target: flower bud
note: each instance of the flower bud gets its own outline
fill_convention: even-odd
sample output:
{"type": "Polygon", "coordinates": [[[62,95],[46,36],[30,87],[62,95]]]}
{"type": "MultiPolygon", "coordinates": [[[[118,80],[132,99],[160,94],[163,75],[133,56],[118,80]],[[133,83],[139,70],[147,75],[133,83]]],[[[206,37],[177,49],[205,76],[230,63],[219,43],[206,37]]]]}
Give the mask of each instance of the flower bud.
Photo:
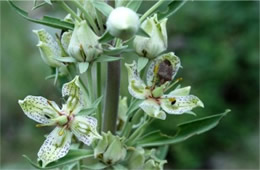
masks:
{"type": "Polygon", "coordinates": [[[109,131],[107,134],[103,133],[103,137],[101,141],[100,139],[94,150],[94,154],[95,158],[99,158],[103,162],[109,165],[112,165],[116,163],[121,160],[125,160],[124,159],[126,155],[126,149],[120,138],[117,136],[112,135],[109,131]]]}
{"type": "Polygon", "coordinates": [[[120,38],[124,40],[131,38],[134,34],[135,35],[139,28],[140,23],[138,15],[132,10],[128,8],[124,7],[118,7],[111,12],[109,16],[106,25],[107,23],[107,28],[109,32],[112,36],[120,38]]]}
{"type": "Polygon", "coordinates": [[[98,41],[98,37],[99,38],[91,29],[88,25],[85,20],[84,21],[78,22],[75,23],[75,27],[73,31],[72,35],[68,48],[68,52],[69,54],[80,62],[87,62],[91,61],[99,55],[100,51],[100,45],[98,41]]]}
{"type": "Polygon", "coordinates": [[[43,29],[39,29],[41,30],[33,30],[33,31],[37,36],[39,40],[37,47],[39,47],[40,53],[42,58],[45,63],[52,67],[59,67],[65,65],[61,62],[60,62],[55,59],[56,57],[60,57],[62,56],[62,52],[61,49],[58,44],[52,36],[47,32],[43,29]]]}
{"type": "Polygon", "coordinates": [[[141,27],[146,33],[150,35],[150,38],[145,37],[141,36],[136,36],[133,44],[136,51],[138,55],[152,59],[156,57],[161,53],[167,49],[167,35],[166,26],[167,18],[164,19],[160,21],[159,22],[156,13],[155,15],[147,19],[142,23],[141,27]]]}

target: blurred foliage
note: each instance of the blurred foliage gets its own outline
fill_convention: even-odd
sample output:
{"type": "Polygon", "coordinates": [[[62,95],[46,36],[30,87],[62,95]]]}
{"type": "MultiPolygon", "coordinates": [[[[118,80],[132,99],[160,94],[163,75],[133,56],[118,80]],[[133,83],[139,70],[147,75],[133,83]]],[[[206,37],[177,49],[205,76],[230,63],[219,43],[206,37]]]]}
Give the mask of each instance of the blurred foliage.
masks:
{"type": "MultiPolygon", "coordinates": [[[[178,72],[177,77],[183,77],[182,86],[192,85],[192,93],[204,101],[205,109],[195,109],[198,117],[219,113],[228,107],[232,111],[220,124],[217,128],[205,134],[194,137],[185,142],[171,146],[167,156],[168,162],[166,168],[183,169],[259,169],[259,57],[259,2],[255,1],[247,2],[224,1],[201,2],[189,2],[173,16],[168,21],[169,51],[174,51],[181,59],[183,68],[178,72]]],[[[35,46],[37,41],[31,30],[42,28],[43,26],[30,23],[16,14],[6,2],[1,2],[1,8],[1,140],[1,165],[3,169],[25,169],[30,167],[20,155],[25,154],[35,158],[39,148],[44,139],[44,134],[48,132],[48,128],[37,129],[34,122],[26,118],[17,103],[18,99],[22,99],[27,95],[40,95],[59,102],[61,97],[53,85],[52,81],[43,79],[52,72],[42,61],[38,50],[35,46]]],[[[190,115],[174,116],[169,115],[167,121],[155,121],[152,126],[171,134],[176,130],[175,125],[194,118],[190,115]]],[[[35,10],[31,15],[38,17],[43,14],[49,14],[64,18],[64,13],[51,7],[47,7],[35,10]]],[[[121,91],[123,95],[127,95],[126,73],[123,66],[121,91]]],[[[31,9],[33,2],[24,2],[20,4],[24,8],[31,9]]],[[[132,56],[126,56],[125,61],[131,60],[132,56]]],[[[47,29],[53,33],[58,30],[47,29]]],[[[147,8],[143,4],[143,11],[147,8]]]]}

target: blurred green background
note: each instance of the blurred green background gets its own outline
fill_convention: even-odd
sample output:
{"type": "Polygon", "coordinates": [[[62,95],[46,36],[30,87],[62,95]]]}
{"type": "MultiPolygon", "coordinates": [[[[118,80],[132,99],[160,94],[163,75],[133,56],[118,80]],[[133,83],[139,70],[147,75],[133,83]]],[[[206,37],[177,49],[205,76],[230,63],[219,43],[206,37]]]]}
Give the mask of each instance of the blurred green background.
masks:
{"type": "MultiPolygon", "coordinates": [[[[228,108],[232,111],[216,128],[202,135],[194,137],[182,143],[171,146],[167,156],[168,162],[165,168],[174,169],[259,169],[259,2],[255,1],[247,2],[225,1],[201,1],[199,2],[189,2],[173,16],[168,21],[168,40],[169,46],[168,51],[174,51],[181,59],[183,68],[178,72],[177,77],[183,77],[182,85],[192,85],[192,93],[200,97],[205,105],[204,109],[195,109],[197,117],[201,117],[219,113],[228,108]]],[[[46,76],[50,74],[50,70],[42,61],[38,50],[35,46],[38,40],[31,30],[42,28],[43,26],[28,22],[19,16],[12,10],[7,2],[1,2],[1,8],[1,169],[27,169],[32,167],[20,156],[25,153],[34,159],[44,139],[43,135],[49,132],[49,128],[35,128],[35,122],[25,116],[17,103],[18,99],[22,99],[27,95],[40,95],[58,102],[62,101],[60,95],[54,86],[52,80],[45,80],[46,76]]],[[[157,121],[153,124],[153,128],[160,128],[163,132],[172,133],[176,129],[175,125],[184,121],[195,119],[190,114],[180,116],[168,116],[167,121],[157,121]]],[[[45,7],[29,14],[37,17],[47,14],[64,17],[64,13],[59,8],[45,7]]],[[[18,3],[25,9],[31,9],[33,2],[18,3]]],[[[121,88],[122,94],[127,94],[126,84],[121,88]]],[[[43,27],[54,33],[59,30],[43,27]]],[[[123,82],[125,79],[125,70],[123,70],[123,82]]],[[[148,6],[143,5],[143,11],[148,6]]]]}

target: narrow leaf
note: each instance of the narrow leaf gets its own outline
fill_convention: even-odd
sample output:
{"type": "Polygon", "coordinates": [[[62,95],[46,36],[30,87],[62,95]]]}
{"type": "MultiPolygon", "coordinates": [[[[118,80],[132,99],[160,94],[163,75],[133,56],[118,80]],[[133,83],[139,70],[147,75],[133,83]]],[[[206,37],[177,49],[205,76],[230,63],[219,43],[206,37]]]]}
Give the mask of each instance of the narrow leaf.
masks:
{"type": "Polygon", "coordinates": [[[178,0],[176,1],[172,1],[172,2],[168,4],[168,10],[163,12],[159,12],[158,15],[158,19],[161,20],[165,18],[168,18],[169,17],[178,11],[188,0],[178,0]]]}
{"type": "Polygon", "coordinates": [[[92,150],[80,149],[71,149],[68,154],[64,157],[60,159],[55,162],[53,162],[49,164],[44,168],[43,168],[38,164],[33,162],[28,156],[24,155],[22,156],[25,158],[29,161],[30,164],[36,168],[41,169],[51,169],[66,165],[82,159],[88,158],[93,156],[93,152],[92,150]]]}
{"type": "Polygon", "coordinates": [[[110,34],[109,33],[107,30],[100,38],[99,41],[101,43],[105,43],[114,39],[114,37],[110,34]]]}
{"type": "Polygon", "coordinates": [[[10,1],[8,1],[12,8],[20,15],[24,18],[32,22],[48,26],[55,28],[66,30],[71,29],[69,30],[73,30],[74,26],[73,24],[65,21],[63,21],[59,19],[47,16],[45,16],[41,19],[37,19],[31,18],[29,17],[27,12],[16,6],[13,2],[9,0],[10,1]]]}
{"type": "Polygon", "coordinates": [[[183,123],[179,125],[178,126],[178,130],[175,136],[169,136],[160,132],[161,131],[155,131],[148,134],[144,136],[138,141],[137,140],[138,146],[141,146],[145,147],[150,146],[157,146],[169,144],[173,144],[184,141],[185,140],[195,135],[198,135],[203,133],[217,126],[220,120],[230,112],[230,110],[227,110],[223,113],[214,115],[198,119],[183,123]]]}
{"type": "Polygon", "coordinates": [[[113,8],[105,2],[100,1],[96,0],[94,1],[93,2],[94,7],[98,9],[103,15],[108,17],[111,12],[112,12],[113,8]]]}
{"type": "Polygon", "coordinates": [[[98,57],[95,61],[96,62],[110,62],[120,60],[123,58],[121,57],[116,57],[104,55],[102,55],[98,57]]]}
{"type": "Polygon", "coordinates": [[[140,7],[143,1],[141,0],[130,0],[132,1],[128,2],[127,6],[125,7],[127,7],[133,10],[133,11],[137,11],[140,7]]]}
{"type": "Polygon", "coordinates": [[[97,162],[93,164],[89,164],[81,166],[81,168],[86,169],[96,170],[100,170],[105,168],[109,165],[104,164],[100,162],[97,162]]]}
{"type": "Polygon", "coordinates": [[[72,63],[78,62],[77,61],[75,58],[71,57],[55,57],[54,59],[61,62],[72,63]]]}

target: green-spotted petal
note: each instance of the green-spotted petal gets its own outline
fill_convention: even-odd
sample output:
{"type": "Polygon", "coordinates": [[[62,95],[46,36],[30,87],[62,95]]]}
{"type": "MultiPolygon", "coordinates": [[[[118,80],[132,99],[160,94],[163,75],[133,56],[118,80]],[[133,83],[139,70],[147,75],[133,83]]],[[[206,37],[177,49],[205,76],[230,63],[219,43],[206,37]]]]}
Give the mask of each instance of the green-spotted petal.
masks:
{"type": "Polygon", "coordinates": [[[25,114],[30,118],[34,120],[39,123],[46,124],[48,124],[52,122],[51,118],[52,119],[53,119],[59,116],[58,112],[60,112],[60,110],[56,103],[52,101],[50,101],[43,97],[39,96],[28,96],[23,100],[19,100],[18,102],[25,114]]]}
{"type": "Polygon", "coordinates": [[[62,135],[59,133],[63,130],[62,129],[61,127],[56,127],[47,137],[40,149],[38,153],[38,157],[42,162],[42,166],[44,167],[51,162],[55,161],[65,156],[68,152],[69,151],[71,142],[72,134],[70,131],[66,130],[63,131],[62,135]]]}
{"type": "Polygon", "coordinates": [[[58,67],[63,66],[63,63],[59,62],[56,60],[55,59],[56,57],[60,57],[62,56],[62,52],[58,44],[52,36],[47,32],[43,29],[39,29],[41,30],[33,30],[33,31],[37,36],[39,40],[39,43],[36,45],[38,46],[41,54],[41,56],[44,62],[52,67],[58,67]]]}
{"type": "Polygon", "coordinates": [[[166,96],[163,96],[161,100],[160,99],[162,109],[166,112],[170,114],[182,114],[191,110],[196,107],[204,107],[203,103],[201,101],[198,97],[192,95],[184,96],[175,96],[175,97],[164,95],[166,96]]]}
{"type": "Polygon", "coordinates": [[[95,118],[88,116],[76,116],[73,121],[71,125],[71,129],[74,135],[81,141],[85,144],[88,145],[90,145],[94,139],[100,139],[102,138],[98,133],[96,129],[97,125],[97,121],[95,118]]]}
{"type": "Polygon", "coordinates": [[[125,64],[126,67],[128,72],[128,79],[129,83],[128,88],[130,94],[134,97],[140,99],[144,99],[148,96],[149,96],[150,91],[147,89],[145,88],[147,87],[143,81],[141,79],[137,70],[137,66],[135,61],[131,64],[125,64]]]}
{"type": "Polygon", "coordinates": [[[166,114],[162,111],[160,110],[160,106],[154,101],[152,100],[154,99],[146,99],[148,100],[144,100],[140,105],[140,106],[144,111],[147,114],[152,117],[154,117],[160,119],[165,120],[166,116],[166,114]]]}
{"type": "Polygon", "coordinates": [[[178,96],[185,96],[189,95],[191,88],[190,86],[186,86],[188,87],[179,88],[174,90],[167,95],[168,96],[173,96],[171,97],[178,96]]]}
{"type": "Polygon", "coordinates": [[[81,85],[79,80],[79,76],[76,76],[73,80],[69,82],[64,84],[62,88],[62,97],[69,96],[66,106],[68,110],[81,108],[85,107],[87,102],[86,101],[85,93],[84,93],[82,85],[81,85]]]}
{"type": "Polygon", "coordinates": [[[148,86],[152,86],[152,85],[168,81],[172,81],[177,73],[180,67],[181,67],[180,60],[173,52],[168,53],[164,54],[163,54],[155,59],[150,65],[147,72],[147,84],[148,86]]]}

